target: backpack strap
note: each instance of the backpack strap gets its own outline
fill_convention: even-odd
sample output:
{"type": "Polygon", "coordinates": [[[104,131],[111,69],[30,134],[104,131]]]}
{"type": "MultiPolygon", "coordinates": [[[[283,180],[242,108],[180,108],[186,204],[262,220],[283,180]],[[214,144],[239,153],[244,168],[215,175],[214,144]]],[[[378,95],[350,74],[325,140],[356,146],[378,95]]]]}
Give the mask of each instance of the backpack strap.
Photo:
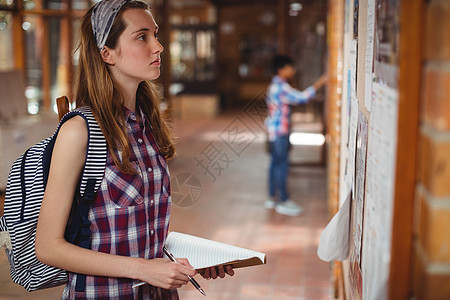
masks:
{"type": "Polygon", "coordinates": [[[80,195],[90,197],[95,195],[87,195],[96,192],[100,186],[104,175],[107,157],[107,144],[103,134],[89,107],[82,107],[72,112],[82,116],[86,121],[88,129],[88,144],[84,168],[80,185],[80,195]]]}
{"type": "MultiPolygon", "coordinates": [[[[77,243],[81,247],[88,249],[90,245],[90,222],[88,218],[89,210],[96,193],[100,186],[104,175],[107,157],[107,144],[100,127],[96,121],[89,107],[82,107],[66,114],[62,119],[59,127],[65,122],[74,116],[79,115],[85,119],[88,130],[88,142],[85,162],[79,187],[80,201],[71,221],[67,227],[65,235],[66,240],[73,244],[77,243]]],[[[85,287],[85,279],[86,275],[82,274],[77,274],[76,291],[84,291],[85,287]]]]}
{"type": "MultiPolygon", "coordinates": [[[[53,139],[55,139],[62,125],[71,118],[78,115],[85,119],[88,131],[88,140],[86,156],[81,181],[79,187],[80,196],[85,196],[86,193],[92,192],[96,192],[100,186],[104,175],[107,157],[107,144],[100,127],[95,119],[89,107],[85,106],[85,107],[78,108],[64,115],[59,124],[54,134],[53,139]],[[93,190],[90,186],[94,183],[93,190]],[[87,182],[95,182],[89,184],[87,182]]],[[[51,158],[52,147],[49,158],[51,158]]],[[[46,177],[48,176],[48,171],[46,171],[46,177]]],[[[45,184],[46,186],[46,179],[45,184]]]]}

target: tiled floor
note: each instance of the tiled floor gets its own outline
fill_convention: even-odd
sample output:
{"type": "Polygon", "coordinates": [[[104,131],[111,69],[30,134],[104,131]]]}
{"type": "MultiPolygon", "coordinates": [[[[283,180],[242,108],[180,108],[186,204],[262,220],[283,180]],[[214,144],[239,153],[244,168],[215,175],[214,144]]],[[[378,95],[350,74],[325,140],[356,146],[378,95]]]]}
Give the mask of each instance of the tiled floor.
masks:
{"type": "MultiPolygon", "coordinates": [[[[224,114],[213,121],[207,120],[177,121],[176,126],[176,133],[178,137],[177,158],[170,162],[172,180],[173,206],[171,221],[171,230],[190,234],[264,252],[267,257],[267,264],[236,270],[236,276],[207,281],[199,276],[195,277],[207,294],[209,299],[220,300],[270,300],[330,299],[330,273],[329,264],[319,260],[316,254],[320,234],[327,221],[326,190],[326,170],[321,167],[291,167],[289,181],[291,198],[304,206],[304,213],[298,217],[287,217],[265,209],[262,204],[266,198],[266,176],[269,160],[263,146],[264,136],[259,124],[248,115],[239,112],[224,114]]],[[[61,288],[29,293],[12,283],[9,277],[7,261],[2,250],[0,256],[0,299],[58,299],[61,288]]],[[[300,152],[295,146],[291,155],[296,155],[296,160],[321,158],[316,149],[303,147],[300,152]]],[[[180,289],[180,298],[184,300],[203,299],[191,284],[180,289]]]]}

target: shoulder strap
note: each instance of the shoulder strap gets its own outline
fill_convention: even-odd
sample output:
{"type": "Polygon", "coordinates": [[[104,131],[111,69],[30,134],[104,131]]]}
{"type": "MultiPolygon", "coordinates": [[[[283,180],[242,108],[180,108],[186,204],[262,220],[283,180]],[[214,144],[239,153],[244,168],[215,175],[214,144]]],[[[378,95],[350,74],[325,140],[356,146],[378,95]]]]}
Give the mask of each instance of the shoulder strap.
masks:
{"type": "Polygon", "coordinates": [[[61,125],[74,116],[79,115],[85,119],[88,130],[88,142],[84,168],[83,171],[79,189],[80,195],[84,197],[86,192],[96,192],[99,188],[104,175],[107,157],[107,144],[102,132],[89,107],[82,107],[66,114],[61,120],[58,130],[61,125]],[[93,185],[91,188],[87,189],[87,187],[93,185]]]}
{"type": "MultiPolygon", "coordinates": [[[[90,222],[88,218],[89,209],[97,191],[100,186],[105,172],[107,156],[107,144],[102,132],[89,107],[82,107],[66,114],[61,120],[60,125],[74,116],[79,115],[85,119],[88,130],[88,142],[85,162],[79,189],[81,200],[71,222],[66,228],[65,237],[69,242],[74,243],[78,240],[78,245],[83,248],[89,249],[90,233],[90,222]]],[[[80,292],[85,290],[86,274],[77,274],[75,290],[80,292]]]]}

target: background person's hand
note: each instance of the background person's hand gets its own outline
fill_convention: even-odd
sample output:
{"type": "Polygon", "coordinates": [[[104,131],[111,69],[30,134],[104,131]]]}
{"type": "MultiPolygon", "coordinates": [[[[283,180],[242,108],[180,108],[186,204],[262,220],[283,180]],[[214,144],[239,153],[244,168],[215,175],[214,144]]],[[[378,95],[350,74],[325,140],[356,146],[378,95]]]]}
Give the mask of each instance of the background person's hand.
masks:
{"type": "Polygon", "coordinates": [[[328,74],[326,73],[325,73],[321,75],[313,85],[313,86],[317,91],[320,88],[327,82],[328,78],[328,74]]]}

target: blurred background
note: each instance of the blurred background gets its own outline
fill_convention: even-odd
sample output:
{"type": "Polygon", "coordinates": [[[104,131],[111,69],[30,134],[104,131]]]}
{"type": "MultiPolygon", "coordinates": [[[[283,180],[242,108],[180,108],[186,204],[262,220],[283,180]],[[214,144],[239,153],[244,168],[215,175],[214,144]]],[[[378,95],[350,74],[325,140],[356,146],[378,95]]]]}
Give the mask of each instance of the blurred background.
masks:
{"type": "MultiPolygon", "coordinates": [[[[443,0],[154,0],[149,2],[160,29],[159,38],[165,49],[162,55],[161,75],[157,82],[163,96],[162,107],[172,122],[177,139],[177,157],[170,162],[173,206],[170,229],[264,252],[268,264],[236,270],[235,277],[212,281],[198,280],[211,299],[450,299],[450,199],[450,90],[450,37],[450,1],[443,0]],[[297,89],[304,90],[323,73],[328,71],[328,82],[309,103],[292,108],[289,188],[293,200],[304,207],[304,213],[298,217],[287,217],[265,209],[269,156],[265,148],[266,135],[263,123],[267,114],[265,102],[266,88],[272,78],[270,59],[278,53],[292,55],[297,72],[291,83],[297,89]],[[352,201],[348,226],[350,253],[345,261],[322,262],[316,254],[321,232],[349,196],[352,201]]],[[[55,99],[65,94],[73,102],[73,79],[78,63],[77,49],[79,20],[96,1],[80,0],[0,0],[0,216],[3,210],[6,181],[11,163],[31,145],[52,134],[58,121],[55,99]]],[[[0,250],[0,299],[60,299],[61,287],[30,293],[11,281],[7,256],[0,250]]],[[[180,289],[180,299],[199,299],[199,293],[190,285],[180,289]]]]}

